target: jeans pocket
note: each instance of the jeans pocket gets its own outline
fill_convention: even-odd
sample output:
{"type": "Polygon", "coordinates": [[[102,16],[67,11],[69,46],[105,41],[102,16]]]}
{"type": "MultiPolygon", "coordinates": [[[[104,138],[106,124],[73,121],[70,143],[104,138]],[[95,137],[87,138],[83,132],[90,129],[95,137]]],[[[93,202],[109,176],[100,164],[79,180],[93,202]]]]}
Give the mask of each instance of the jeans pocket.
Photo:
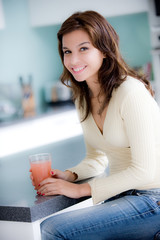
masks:
{"type": "Polygon", "coordinates": [[[150,195],[140,195],[142,196],[150,203],[148,204],[152,204],[151,205],[154,209],[157,208],[158,210],[158,207],[160,211],[160,199],[158,198],[157,200],[157,197],[150,195]]]}
{"type": "Polygon", "coordinates": [[[160,207],[160,195],[159,191],[158,193],[154,191],[150,190],[135,190],[135,195],[142,196],[149,200],[150,204],[154,205],[152,206],[155,207],[160,207]]]}

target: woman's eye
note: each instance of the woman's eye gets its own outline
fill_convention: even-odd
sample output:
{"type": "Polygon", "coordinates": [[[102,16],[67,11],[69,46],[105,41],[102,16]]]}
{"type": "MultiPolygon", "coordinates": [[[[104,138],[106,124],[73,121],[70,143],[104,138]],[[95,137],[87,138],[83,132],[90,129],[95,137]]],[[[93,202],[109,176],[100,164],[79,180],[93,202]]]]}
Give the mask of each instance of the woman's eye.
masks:
{"type": "Polygon", "coordinates": [[[67,50],[66,50],[62,53],[67,54],[71,53],[71,51],[67,50]]]}
{"type": "Polygon", "coordinates": [[[87,47],[83,47],[79,50],[84,51],[88,50],[88,48],[87,47]]]}

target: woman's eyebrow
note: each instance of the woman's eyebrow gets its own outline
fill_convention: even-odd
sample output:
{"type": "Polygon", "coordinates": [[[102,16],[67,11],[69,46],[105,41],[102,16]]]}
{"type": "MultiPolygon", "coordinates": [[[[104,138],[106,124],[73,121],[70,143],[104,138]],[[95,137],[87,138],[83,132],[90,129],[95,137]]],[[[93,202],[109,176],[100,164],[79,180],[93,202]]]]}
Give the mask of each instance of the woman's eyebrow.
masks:
{"type": "MultiPolygon", "coordinates": [[[[90,42],[83,42],[77,45],[80,46],[86,44],[90,44],[90,42]]],[[[69,49],[67,47],[63,46],[62,49],[69,49]]]]}
{"type": "Polygon", "coordinates": [[[90,42],[83,42],[78,45],[79,46],[80,46],[84,44],[90,44],[90,42]]]}
{"type": "Polygon", "coordinates": [[[63,49],[68,49],[68,48],[64,46],[64,47],[61,48],[63,49]]]}

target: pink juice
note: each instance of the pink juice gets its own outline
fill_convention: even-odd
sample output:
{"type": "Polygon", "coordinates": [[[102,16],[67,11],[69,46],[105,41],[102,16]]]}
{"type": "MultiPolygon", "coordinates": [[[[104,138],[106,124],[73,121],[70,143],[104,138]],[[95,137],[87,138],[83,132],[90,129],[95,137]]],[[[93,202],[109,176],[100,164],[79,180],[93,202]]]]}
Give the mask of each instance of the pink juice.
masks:
{"type": "Polygon", "coordinates": [[[31,162],[31,166],[33,177],[36,187],[38,187],[39,183],[45,179],[51,176],[50,174],[51,168],[51,161],[49,160],[47,161],[41,161],[31,162]]]}

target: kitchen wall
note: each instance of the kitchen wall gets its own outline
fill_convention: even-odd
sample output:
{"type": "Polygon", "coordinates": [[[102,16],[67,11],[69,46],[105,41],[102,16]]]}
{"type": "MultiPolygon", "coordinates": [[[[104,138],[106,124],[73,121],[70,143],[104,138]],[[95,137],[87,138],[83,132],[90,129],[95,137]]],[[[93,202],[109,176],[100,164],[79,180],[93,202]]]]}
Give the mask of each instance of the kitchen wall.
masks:
{"type": "MultiPolygon", "coordinates": [[[[43,97],[43,88],[47,81],[57,81],[62,71],[62,67],[60,59],[58,55],[56,34],[61,25],[33,28],[30,23],[29,8],[28,0],[2,0],[4,11],[6,28],[4,30],[0,30],[0,83],[8,83],[19,84],[18,79],[20,75],[21,75],[27,78],[29,74],[33,74],[33,87],[36,98],[37,106],[41,106],[43,102],[42,95],[43,97]]],[[[123,55],[127,62],[132,66],[139,66],[151,61],[150,48],[151,50],[148,14],[145,12],[141,13],[107,18],[119,34],[120,38],[120,47],[123,55]]],[[[56,1],[55,6],[56,8],[56,1]]]]}

